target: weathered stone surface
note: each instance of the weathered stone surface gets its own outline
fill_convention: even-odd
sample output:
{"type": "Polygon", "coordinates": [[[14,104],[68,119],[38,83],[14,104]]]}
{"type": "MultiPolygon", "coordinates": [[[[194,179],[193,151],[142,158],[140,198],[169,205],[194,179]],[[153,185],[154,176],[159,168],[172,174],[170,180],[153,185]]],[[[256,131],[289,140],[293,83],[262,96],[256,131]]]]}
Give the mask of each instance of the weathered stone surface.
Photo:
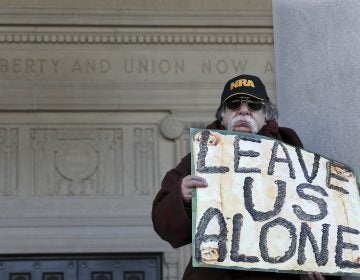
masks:
{"type": "Polygon", "coordinates": [[[360,160],[358,154],[360,147],[359,139],[360,135],[359,112],[360,95],[358,95],[360,78],[358,74],[360,69],[359,57],[360,49],[360,35],[356,27],[360,26],[360,19],[358,15],[360,11],[360,5],[358,1],[347,1],[345,6],[341,0],[334,1],[318,0],[314,1],[298,0],[293,1],[279,0],[273,0],[276,64],[276,75],[279,111],[281,124],[295,128],[301,137],[306,148],[337,160],[355,165],[360,167],[360,160]]]}

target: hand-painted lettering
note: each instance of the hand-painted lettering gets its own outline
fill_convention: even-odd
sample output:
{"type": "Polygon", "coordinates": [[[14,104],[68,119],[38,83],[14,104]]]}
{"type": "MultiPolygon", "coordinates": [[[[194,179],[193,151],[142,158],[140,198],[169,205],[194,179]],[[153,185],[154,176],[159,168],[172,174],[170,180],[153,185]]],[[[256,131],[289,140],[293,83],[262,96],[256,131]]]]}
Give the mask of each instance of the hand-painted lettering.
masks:
{"type": "Polygon", "coordinates": [[[310,189],[319,193],[324,196],[328,196],[328,195],[324,189],[319,186],[305,183],[304,183],[297,186],[296,190],[299,197],[308,200],[315,202],[318,206],[320,211],[320,213],[316,215],[306,213],[299,205],[293,205],[293,211],[298,218],[305,221],[318,221],[326,217],[327,213],[328,213],[327,209],[327,205],[326,201],[320,198],[310,195],[304,193],[304,189],[310,189]]]}
{"type": "Polygon", "coordinates": [[[246,177],[244,181],[244,197],[245,207],[255,222],[256,221],[266,221],[280,213],[281,209],[284,204],[286,193],[286,182],[278,180],[274,182],[278,186],[277,196],[275,200],[273,210],[268,210],[270,211],[264,212],[258,211],[254,209],[253,196],[252,188],[253,188],[252,184],[254,180],[250,177],[246,177]]]}
{"type": "Polygon", "coordinates": [[[349,194],[349,192],[345,189],[336,185],[332,184],[331,183],[331,179],[336,179],[340,181],[347,182],[348,182],[348,180],[344,175],[348,174],[346,175],[352,174],[352,171],[345,166],[333,161],[328,161],[326,165],[327,167],[327,171],[326,184],[329,189],[332,189],[340,192],[345,194],[349,194]]]}
{"type": "MultiPolygon", "coordinates": [[[[312,227],[307,222],[302,222],[298,236],[296,226],[290,221],[281,217],[279,217],[271,221],[264,223],[261,228],[258,238],[259,252],[263,261],[274,264],[279,263],[284,263],[293,257],[297,253],[297,263],[301,266],[305,264],[307,260],[306,252],[307,240],[311,246],[316,263],[319,267],[327,265],[329,258],[330,224],[325,223],[321,225],[321,240],[316,240],[312,227]],[[280,228],[284,233],[281,238],[288,238],[290,244],[288,249],[284,248],[283,254],[279,256],[272,256],[271,247],[268,245],[272,242],[269,232],[276,227],[280,228]]],[[[229,234],[226,221],[221,211],[217,208],[210,207],[204,213],[200,220],[195,237],[194,245],[195,247],[195,257],[199,262],[202,258],[201,246],[209,243],[216,244],[218,255],[217,262],[223,262],[227,256],[228,252],[227,246],[228,234],[229,234]],[[217,222],[219,227],[217,234],[206,234],[209,224],[214,218],[217,222]]],[[[256,256],[248,256],[239,252],[241,247],[240,244],[241,231],[244,234],[249,234],[246,227],[243,222],[243,215],[240,213],[233,215],[232,222],[233,229],[231,233],[231,242],[230,259],[235,262],[257,263],[261,260],[256,256]]],[[[343,250],[348,249],[355,251],[360,249],[358,245],[344,242],[344,233],[359,235],[360,231],[353,228],[337,225],[337,241],[335,251],[335,262],[338,267],[343,268],[360,268],[360,264],[352,261],[343,259],[343,250]]],[[[313,228],[318,225],[312,224],[313,228]]]]}
{"type": "Polygon", "coordinates": [[[208,146],[207,145],[210,133],[209,131],[205,130],[201,132],[200,149],[198,155],[197,167],[197,171],[201,173],[224,173],[229,172],[229,168],[224,166],[217,166],[219,167],[213,166],[206,166],[206,165],[205,161],[208,150],[208,146]]]}
{"type": "Polygon", "coordinates": [[[239,135],[235,137],[234,142],[234,172],[239,173],[259,173],[262,171],[258,168],[244,167],[239,167],[240,158],[243,156],[244,157],[257,157],[261,154],[260,153],[252,150],[243,151],[245,150],[240,150],[240,140],[247,141],[249,141],[257,143],[261,143],[261,139],[255,139],[242,136],[239,135]]]}
{"type": "Polygon", "coordinates": [[[345,233],[349,233],[353,234],[358,235],[360,234],[360,231],[356,229],[339,225],[338,227],[337,234],[337,242],[336,249],[335,262],[338,267],[343,268],[360,268],[360,263],[356,263],[348,260],[344,260],[343,257],[343,250],[345,249],[349,249],[355,251],[359,250],[359,246],[358,245],[344,242],[344,239],[343,234],[345,233]]]}
{"type": "Polygon", "coordinates": [[[292,161],[290,157],[287,149],[284,144],[281,143],[277,141],[275,141],[272,148],[272,152],[270,162],[268,168],[268,175],[272,175],[274,174],[275,162],[288,164],[289,172],[289,177],[293,179],[297,178],[296,177],[295,172],[292,161]],[[277,156],[279,146],[281,147],[285,155],[285,158],[281,158],[277,156]]]}
{"type": "Polygon", "coordinates": [[[271,263],[282,263],[288,260],[295,254],[297,241],[296,228],[294,224],[287,220],[283,218],[276,218],[276,219],[267,223],[262,226],[259,239],[259,246],[262,257],[264,261],[271,263]],[[281,226],[288,230],[290,236],[291,242],[289,249],[285,252],[283,256],[278,256],[270,257],[267,237],[269,230],[276,226],[281,226]]]}
{"type": "Polygon", "coordinates": [[[239,262],[245,262],[252,263],[259,262],[259,258],[255,256],[247,256],[244,254],[239,254],[240,236],[241,230],[243,223],[242,221],[243,217],[241,214],[235,214],[233,218],[233,227],[232,242],[230,258],[232,261],[239,262]]]}
{"type": "Polygon", "coordinates": [[[328,243],[329,239],[329,230],[330,224],[322,224],[322,229],[321,248],[320,250],[317,242],[314,235],[311,230],[310,226],[306,223],[302,222],[301,227],[299,242],[298,255],[297,263],[302,266],[306,260],[305,251],[306,241],[308,238],[312,247],[315,257],[316,262],[318,266],[324,266],[327,264],[329,257],[328,243]]]}
{"type": "Polygon", "coordinates": [[[201,252],[200,248],[201,244],[210,240],[214,240],[218,245],[219,251],[219,255],[217,261],[220,262],[224,261],[227,251],[226,245],[227,239],[227,232],[228,232],[225,221],[224,217],[219,209],[210,207],[203,215],[198,226],[197,232],[195,236],[195,258],[199,261],[201,261],[201,252]],[[210,222],[216,216],[220,229],[219,234],[213,234],[209,235],[205,233],[207,227],[210,222]]]}
{"type": "Polygon", "coordinates": [[[316,178],[319,168],[320,155],[316,154],[314,154],[314,160],[311,175],[308,174],[308,171],[304,161],[302,153],[300,148],[296,147],[298,148],[295,149],[297,154],[300,165],[303,171],[304,176],[306,179],[308,183],[312,183],[312,181],[316,178]]]}

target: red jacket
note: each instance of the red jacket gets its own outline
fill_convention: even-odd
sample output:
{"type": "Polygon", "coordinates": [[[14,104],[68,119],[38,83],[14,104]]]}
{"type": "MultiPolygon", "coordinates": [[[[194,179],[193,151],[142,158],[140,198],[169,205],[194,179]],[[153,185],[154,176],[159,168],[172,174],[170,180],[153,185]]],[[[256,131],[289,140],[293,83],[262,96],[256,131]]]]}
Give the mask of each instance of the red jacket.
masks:
{"type": "MultiPolygon", "coordinates": [[[[180,185],[183,177],[191,174],[191,157],[188,153],[175,168],[168,171],[162,182],[161,188],[155,198],[153,203],[152,214],[153,225],[155,230],[161,238],[167,241],[175,248],[192,243],[192,233],[191,210],[190,205],[185,205],[182,198],[180,185]]],[[[248,271],[213,268],[195,268],[191,266],[191,259],[182,278],[186,280],[194,279],[198,280],[249,279],[253,280],[260,279],[299,279],[299,275],[291,274],[264,272],[248,271]]],[[[258,134],[272,137],[294,146],[303,147],[302,143],[293,129],[278,127],[275,121],[269,123],[260,130],[258,134]]],[[[224,129],[215,122],[207,127],[213,129],[224,129]]]]}

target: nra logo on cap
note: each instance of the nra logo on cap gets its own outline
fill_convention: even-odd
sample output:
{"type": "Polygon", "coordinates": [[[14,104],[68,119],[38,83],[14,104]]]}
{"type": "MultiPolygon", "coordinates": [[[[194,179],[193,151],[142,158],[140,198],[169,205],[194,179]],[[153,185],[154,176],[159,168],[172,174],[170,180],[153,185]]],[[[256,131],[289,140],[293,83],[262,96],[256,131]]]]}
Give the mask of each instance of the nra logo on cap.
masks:
{"type": "Polygon", "coordinates": [[[255,88],[254,82],[252,80],[244,79],[240,79],[235,81],[230,84],[230,90],[231,90],[244,86],[248,87],[252,87],[255,88]]]}

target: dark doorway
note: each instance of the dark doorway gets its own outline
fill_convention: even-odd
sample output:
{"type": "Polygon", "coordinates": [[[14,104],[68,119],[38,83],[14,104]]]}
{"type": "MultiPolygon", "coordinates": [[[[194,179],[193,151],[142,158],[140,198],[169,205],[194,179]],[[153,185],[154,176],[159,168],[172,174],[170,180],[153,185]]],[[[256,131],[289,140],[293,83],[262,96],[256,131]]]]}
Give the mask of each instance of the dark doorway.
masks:
{"type": "Polygon", "coordinates": [[[9,256],[0,256],[0,279],[3,280],[161,280],[161,254],[113,254],[111,255],[65,255],[9,256]]]}

